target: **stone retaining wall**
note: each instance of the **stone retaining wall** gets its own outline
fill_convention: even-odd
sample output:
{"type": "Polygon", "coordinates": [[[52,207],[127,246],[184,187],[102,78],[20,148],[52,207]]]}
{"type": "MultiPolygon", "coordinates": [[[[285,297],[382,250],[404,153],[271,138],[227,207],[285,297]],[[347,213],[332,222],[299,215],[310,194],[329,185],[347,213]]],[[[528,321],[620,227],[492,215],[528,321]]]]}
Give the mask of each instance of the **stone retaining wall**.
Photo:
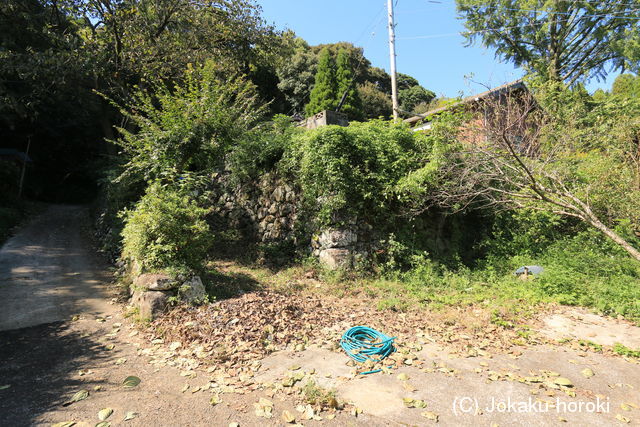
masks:
{"type": "Polygon", "coordinates": [[[220,226],[240,230],[247,237],[256,242],[268,243],[289,240],[296,243],[295,226],[298,218],[300,198],[299,192],[286,182],[272,174],[265,175],[257,183],[250,185],[233,185],[230,181],[228,175],[219,174],[214,178],[212,203],[215,216],[222,220],[220,226]]]}
{"type": "Polygon", "coordinates": [[[273,174],[264,175],[255,184],[233,185],[230,181],[228,175],[220,174],[214,177],[213,192],[214,217],[219,218],[215,228],[235,229],[241,231],[243,236],[257,243],[273,243],[290,241],[301,250],[305,250],[317,257],[324,266],[331,269],[348,269],[369,257],[376,241],[373,235],[373,227],[364,223],[360,223],[355,219],[340,221],[342,225],[321,230],[313,230],[311,224],[299,224],[302,198],[300,190],[273,174]]]}

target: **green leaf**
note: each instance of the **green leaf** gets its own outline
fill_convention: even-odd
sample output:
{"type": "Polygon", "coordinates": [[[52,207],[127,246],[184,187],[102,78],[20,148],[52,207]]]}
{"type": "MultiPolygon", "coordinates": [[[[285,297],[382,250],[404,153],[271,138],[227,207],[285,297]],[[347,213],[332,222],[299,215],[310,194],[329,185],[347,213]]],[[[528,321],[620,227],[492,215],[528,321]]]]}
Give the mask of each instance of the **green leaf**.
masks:
{"type": "Polygon", "coordinates": [[[102,421],[106,420],[108,418],[112,415],[113,411],[113,409],[111,408],[104,408],[98,412],[98,419],[102,421]]]}
{"type": "Polygon", "coordinates": [[[131,388],[135,387],[140,384],[141,381],[139,377],[133,376],[129,376],[124,380],[123,385],[123,386],[127,388],[131,388]]]}
{"type": "Polygon", "coordinates": [[[581,372],[584,377],[589,378],[594,376],[596,374],[590,368],[586,368],[581,371],[581,372]]]}
{"type": "Polygon", "coordinates": [[[86,399],[89,395],[89,392],[86,390],[81,390],[77,392],[76,392],[70,400],[64,403],[63,402],[63,406],[68,406],[73,403],[86,399]]]}
{"type": "Polygon", "coordinates": [[[135,418],[139,415],[138,414],[137,412],[136,412],[131,411],[127,412],[123,421],[127,421],[135,418]]]}
{"type": "Polygon", "coordinates": [[[572,387],[574,386],[572,382],[568,379],[564,377],[558,377],[552,382],[554,383],[561,386],[568,387],[572,387]]]}
{"type": "Polygon", "coordinates": [[[211,396],[210,403],[213,406],[219,405],[218,404],[222,403],[222,401],[218,394],[217,394],[212,397],[211,396]]]}

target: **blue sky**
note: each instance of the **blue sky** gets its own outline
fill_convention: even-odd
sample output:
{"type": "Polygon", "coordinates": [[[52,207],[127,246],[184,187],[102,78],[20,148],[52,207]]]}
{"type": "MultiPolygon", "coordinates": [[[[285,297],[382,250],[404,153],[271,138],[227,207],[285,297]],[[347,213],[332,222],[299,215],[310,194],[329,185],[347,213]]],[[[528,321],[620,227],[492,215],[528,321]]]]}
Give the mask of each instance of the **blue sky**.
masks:
{"type": "MultiPolygon", "coordinates": [[[[494,57],[494,52],[477,45],[465,48],[464,39],[459,33],[464,29],[462,22],[456,18],[455,0],[398,0],[395,8],[396,18],[396,39],[397,69],[418,79],[422,85],[438,94],[453,97],[463,94],[470,95],[485,90],[483,85],[496,86],[521,77],[523,72],[509,63],[502,63],[494,57]]],[[[280,29],[290,29],[313,45],[323,43],[347,41],[364,48],[365,56],[376,66],[389,70],[389,56],[386,7],[386,0],[325,0],[321,1],[299,0],[257,0],[263,9],[263,17],[280,29]]],[[[586,87],[591,91],[601,87],[608,89],[611,83],[612,78],[607,82],[599,83],[594,80],[586,87]]]]}

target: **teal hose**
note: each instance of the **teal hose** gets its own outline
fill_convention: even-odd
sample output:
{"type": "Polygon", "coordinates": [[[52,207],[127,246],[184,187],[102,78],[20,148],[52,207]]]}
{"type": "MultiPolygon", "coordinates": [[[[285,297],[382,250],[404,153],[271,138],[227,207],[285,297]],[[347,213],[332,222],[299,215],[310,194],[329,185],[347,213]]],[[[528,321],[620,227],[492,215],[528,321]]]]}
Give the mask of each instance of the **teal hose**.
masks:
{"type": "MultiPolygon", "coordinates": [[[[394,344],[395,337],[390,337],[374,329],[364,326],[354,326],[345,332],[342,337],[340,343],[341,348],[346,352],[348,356],[357,362],[362,363],[368,360],[378,362],[384,359],[395,351],[394,344]]],[[[367,374],[381,371],[381,369],[377,369],[372,371],[364,372],[361,374],[367,374]]]]}

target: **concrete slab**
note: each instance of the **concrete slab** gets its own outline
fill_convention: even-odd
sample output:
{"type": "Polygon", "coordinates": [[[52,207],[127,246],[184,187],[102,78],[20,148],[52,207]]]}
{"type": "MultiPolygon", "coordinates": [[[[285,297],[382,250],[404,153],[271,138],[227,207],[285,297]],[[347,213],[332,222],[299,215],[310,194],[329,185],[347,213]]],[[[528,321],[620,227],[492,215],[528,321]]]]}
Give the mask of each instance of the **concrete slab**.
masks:
{"type": "Polygon", "coordinates": [[[544,326],[538,331],[542,334],[553,339],[560,339],[567,338],[591,341],[601,345],[612,346],[616,343],[620,343],[632,349],[640,349],[640,327],[634,325],[630,322],[624,320],[609,318],[588,312],[585,310],[575,308],[566,310],[561,313],[553,314],[543,319],[544,326]]]}
{"type": "Polygon", "coordinates": [[[314,348],[299,352],[287,352],[275,353],[263,361],[264,373],[255,379],[259,381],[272,381],[285,376],[292,365],[298,365],[306,372],[315,371],[313,376],[320,385],[336,391],[338,398],[351,403],[363,411],[355,423],[370,425],[426,425],[434,422],[421,415],[425,410],[437,414],[441,425],[462,426],[489,425],[531,426],[554,425],[566,422],[584,426],[620,425],[617,415],[630,419],[632,425],[640,420],[640,402],[640,364],[619,358],[593,353],[578,352],[562,347],[542,346],[524,350],[520,357],[500,354],[471,358],[452,358],[445,348],[434,345],[423,348],[418,354],[423,367],[405,366],[393,370],[392,374],[380,373],[349,378],[352,368],[346,365],[348,357],[340,352],[314,348]],[[571,396],[561,390],[554,390],[517,381],[520,377],[541,375],[541,370],[568,378],[575,386],[568,390],[576,395],[571,396]],[[426,401],[426,408],[406,408],[403,402],[403,397],[426,401]],[[581,371],[588,367],[596,374],[588,379],[581,371]],[[410,377],[406,382],[397,378],[401,372],[410,377]]]}

